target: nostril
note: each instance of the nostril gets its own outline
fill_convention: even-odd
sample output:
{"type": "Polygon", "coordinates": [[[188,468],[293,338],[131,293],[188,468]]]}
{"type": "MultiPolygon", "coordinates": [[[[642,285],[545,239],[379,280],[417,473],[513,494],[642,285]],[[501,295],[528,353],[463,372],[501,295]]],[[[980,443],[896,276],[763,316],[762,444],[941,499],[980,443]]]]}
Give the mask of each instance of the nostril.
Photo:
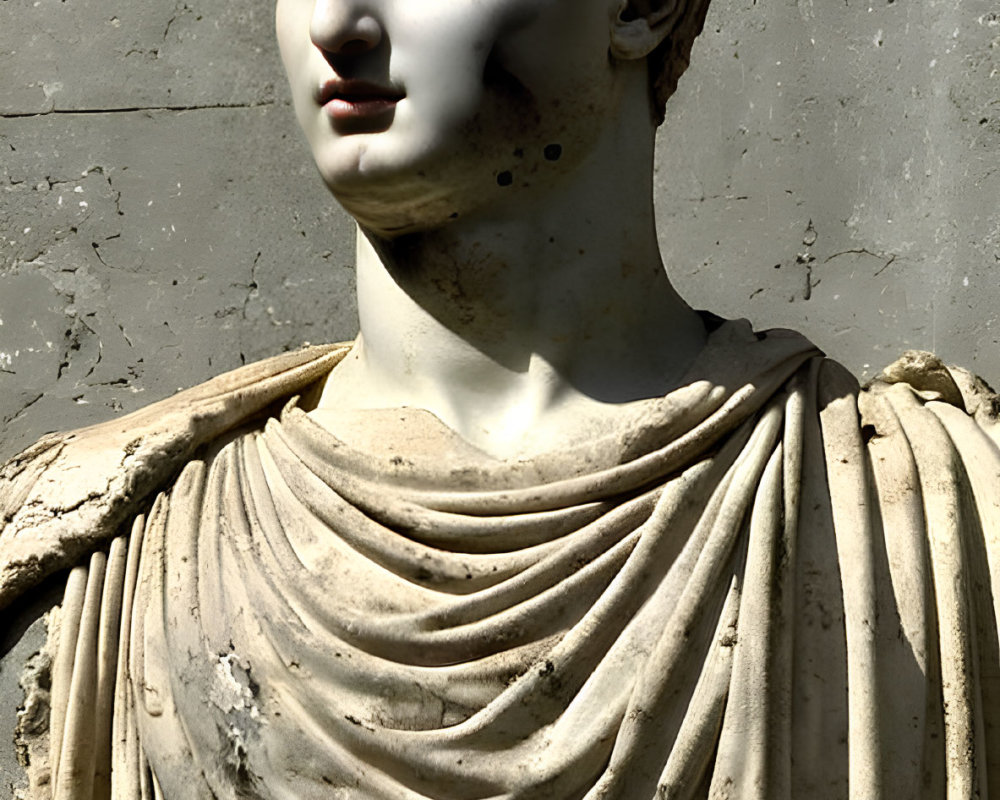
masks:
{"type": "Polygon", "coordinates": [[[362,39],[353,39],[343,43],[336,51],[347,56],[355,53],[362,53],[373,48],[370,40],[362,39]]]}
{"type": "Polygon", "coordinates": [[[382,40],[382,26],[371,16],[365,16],[338,18],[332,15],[314,15],[310,31],[313,43],[326,53],[347,55],[358,54],[375,49],[382,40]]]}

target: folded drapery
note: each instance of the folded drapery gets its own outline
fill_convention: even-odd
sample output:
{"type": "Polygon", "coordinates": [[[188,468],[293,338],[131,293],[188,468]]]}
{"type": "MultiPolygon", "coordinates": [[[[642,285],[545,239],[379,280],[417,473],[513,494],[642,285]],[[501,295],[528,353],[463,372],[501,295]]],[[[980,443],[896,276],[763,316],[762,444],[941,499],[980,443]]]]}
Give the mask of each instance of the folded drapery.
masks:
{"type": "Polygon", "coordinates": [[[474,450],[425,412],[382,410],[356,415],[343,431],[321,427],[294,399],[278,414],[206,443],[111,550],[70,575],[60,654],[72,647],[77,660],[53,688],[59,797],[72,764],[82,763],[119,797],[362,798],[787,798],[974,797],[1000,791],[1000,649],[996,638],[1000,593],[1000,450],[995,439],[996,399],[971,377],[925,356],[909,355],[866,391],[797,334],[754,335],[744,322],[717,328],[685,382],[663,398],[628,404],[602,439],[521,462],[500,462],[474,450]],[[101,721],[110,744],[94,755],[74,740],[73,703],[90,696],[99,711],[114,693],[114,718],[101,721]]]}

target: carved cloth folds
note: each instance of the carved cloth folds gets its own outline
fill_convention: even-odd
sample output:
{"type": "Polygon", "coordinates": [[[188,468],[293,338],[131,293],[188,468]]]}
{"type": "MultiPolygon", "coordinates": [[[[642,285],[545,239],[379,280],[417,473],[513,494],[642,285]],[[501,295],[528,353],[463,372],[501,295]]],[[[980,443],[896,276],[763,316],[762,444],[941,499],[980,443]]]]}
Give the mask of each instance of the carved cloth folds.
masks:
{"type": "MultiPolygon", "coordinates": [[[[1000,542],[1000,458],[993,396],[967,374],[912,355],[865,391],[800,337],[779,331],[755,337],[744,323],[719,327],[684,387],[643,405],[603,440],[522,463],[492,461],[453,441],[442,425],[437,443],[412,457],[404,441],[369,453],[319,426],[293,399],[280,414],[225,438],[193,458],[112,550],[73,572],[66,592],[110,618],[119,637],[92,635],[96,666],[117,659],[116,680],[73,667],[71,681],[116,693],[110,750],[83,759],[115,797],[494,799],[799,798],[964,798],[1000,796],[1000,542]]],[[[75,759],[68,721],[57,729],[75,759]]]]}

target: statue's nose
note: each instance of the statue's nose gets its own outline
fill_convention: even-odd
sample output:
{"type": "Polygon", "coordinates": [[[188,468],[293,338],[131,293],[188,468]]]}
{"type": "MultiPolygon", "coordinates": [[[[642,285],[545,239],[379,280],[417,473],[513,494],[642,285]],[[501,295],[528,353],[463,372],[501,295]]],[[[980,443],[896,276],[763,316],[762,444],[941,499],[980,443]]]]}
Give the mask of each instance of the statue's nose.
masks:
{"type": "Polygon", "coordinates": [[[364,6],[370,6],[370,3],[360,3],[355,0],[316,0],[310,24],[310,36],[313,43],[328,55],[356,55],[375,49],[384,37],[381,23],[364,6]]]}

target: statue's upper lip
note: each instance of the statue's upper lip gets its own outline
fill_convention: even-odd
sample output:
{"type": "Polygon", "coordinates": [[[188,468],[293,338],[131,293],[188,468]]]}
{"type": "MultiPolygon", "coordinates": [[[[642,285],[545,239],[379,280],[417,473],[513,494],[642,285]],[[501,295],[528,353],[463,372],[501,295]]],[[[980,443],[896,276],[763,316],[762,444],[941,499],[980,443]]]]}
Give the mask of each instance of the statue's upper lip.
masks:
{"type": "Polygon", "coordinates": [[[354,103],[362,103],[366,101],[384,101],[395,102],[405,98],[405,92],[395,87],[382,85],[366,80],[335,78],[323,82],[319,87],[316,98],[319,105],[323,106],[336,99],[354,103]]]}

